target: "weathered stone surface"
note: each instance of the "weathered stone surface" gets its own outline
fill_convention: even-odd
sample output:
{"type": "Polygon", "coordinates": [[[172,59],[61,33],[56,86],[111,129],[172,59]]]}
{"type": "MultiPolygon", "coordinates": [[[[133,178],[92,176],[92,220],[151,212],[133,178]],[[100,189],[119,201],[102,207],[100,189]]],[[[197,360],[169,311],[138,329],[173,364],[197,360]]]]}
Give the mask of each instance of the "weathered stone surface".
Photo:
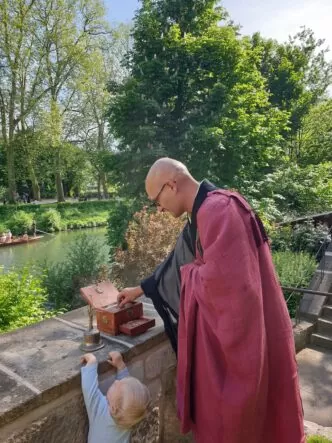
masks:
{"type": "Polygon", "coordinates": [[[328,427],[332,425],[332,350],[312,346],[301,351],[297,356],[300,386],[305,419],[311,422],[316,423],[322,426],[328,427]]]}
{"type": "Polygon", "coordinates": [[[128,369],[131,376],[137,378],[143,382],[144,380],[144,365],[142,360],[138,360],[136,361],[128,364],[128,369]]]}
{"type": "Polygon", "coordinates": [[[146,379],[151,380],[158,376],[164,371],[176,365],[176,360],[175,355],[169,343],[167,343],[155,352],[148,356],[145,363],[145,373],[146,379]]]}
{"type": "Polygon", "coordinates": [[[20,384],[20,383],[0,370],[0,414],[8,413],[13,409],[13,405],[16,405],[16,407],[20,404],[24,404],[28,400],[32,398],[36,394],[25,386],[20,384]]]}
{"type": "Polygon", "coordinates": [[[332,427],[323,427],[314,423],[309,421],[305,421],[304,423],[305,431],[306,435],[318,435],[323,436],[327,438],[332,439],[332,427]]]}
{"type": "Polygon", "coordinates": [[[147,385],[149,389],[151,396],[152,403],[157,403],[160,398],[162,389],[162,386],[160,378],[158,378],[148,383],[147,385]]]}
{"type": "Polygon", "coordinates": [[[174,368],[164,373],[162,379],[162,393],[160,401],[160,443],[181,443],[185,442],[188,443],[194,441],[191,434],[183,435],[180,432],[180,424],[177,417],[176,398],[176,369],[174,368]]]}
{"type": "Polygon", "coordinates": [[[302,349],[306,348],[310,341],[310,337],[311,335],[315,330],[315,325],[310,322],[302,321],[297,325],[293,324],[293,332],[295,344],[296,353],[300,352],[302,349]]]}
{"type": "MultiPolygon", "coordinates": [[[[37,388],[41,391],[62,383],[78,374],[80,370],[80,359],[83,354],[79,347],[82,340],[82,332],[66,325],[55,320],[47,320],[27,328],[21,329],[9,334],[2,335],[0,347],[0,362],[14,372],[37,388]]],[[[106,341],[106,346],[95,353],[99,361],[106,361],[109,350],[117,350],[124,353],[127,349],[123,346],[115,344],[109,345],[106,341]]]]}
{"type": "Polygon", "coordinates": [[[159,443],[159,409],[156,407],[151,410],[146,418],[134,428],[132,434],[131,439],[131,443],[144,443],[142,442],[151,443],[159,443]]]}
{"type": "Polygon", "coordinates": [[[86,441],[88,428],[87,423],[88,423],[82,396],[78,394],[52,410],[46,415],[41,417],[19,430],[15,430],[11,435],[6,437],[4,441],[0,438],[0,443],[85,443],[86,441]]]}

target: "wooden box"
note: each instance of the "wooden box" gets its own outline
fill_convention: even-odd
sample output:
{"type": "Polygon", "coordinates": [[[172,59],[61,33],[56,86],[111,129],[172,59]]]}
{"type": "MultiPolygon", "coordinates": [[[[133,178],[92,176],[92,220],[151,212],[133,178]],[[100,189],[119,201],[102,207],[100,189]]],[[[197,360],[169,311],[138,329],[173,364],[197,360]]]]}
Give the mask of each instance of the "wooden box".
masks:
{"type": "Polygon", "coordinates": [[[136,336],[145,332],[150,328],[154,326],[155,326],[155,319],[153,319],[141,317],[140,319],[130,321],[126,323],[120,325],[119,330],[124,334],[131,336],[136,336]]]}
{"type": "Polygon", "coordinates": [[[140,301],[135,303],[128,304],[121,308],[118,307],[117,303],[101,308],[96,309],[97,328],[101,331],[112,335],[116,335],[120,333],[119,328],[121,324],[126,323],[132,320],[136,320],[143,316],[143,305],[140,301]]]}
{"type": "Polygon", "coordinates": [[[117,303],[117,298],[118,292],[117,290],[110,281],[103,281],[103,282],[80,289],[81,296],[85,301],[93,307],[96,313],[97,328],[102,332],[112,335],[116,335],[122,332],[128,335],[137,335],[144,332],[151,327],[155,325],[154,319],[141,319],[143,317],[143,304],[140,302],[129,303],[120,309],[117,303]],[[132,321],[139,321],[141,318],[139,325],[126,327],[121,330],[120,326],[132,321]]]}

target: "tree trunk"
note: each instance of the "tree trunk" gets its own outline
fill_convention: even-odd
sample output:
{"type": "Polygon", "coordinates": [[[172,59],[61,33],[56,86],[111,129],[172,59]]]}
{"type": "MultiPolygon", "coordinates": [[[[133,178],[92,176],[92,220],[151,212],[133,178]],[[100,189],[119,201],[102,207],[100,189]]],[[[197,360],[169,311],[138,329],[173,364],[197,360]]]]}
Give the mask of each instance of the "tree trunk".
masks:
{"type": "Polygon", "coordinates": [[[98,172],[97,188],[98,196],[98,200],[102,199],[101,198],[101,177],[99,173],[98,172]]]}
{"type": "Polygon", "coordinates": [[[106,173],[105,172],[101,172],[100,179],[102,185],[103,191],[103,196],[106,200],[108,198],[107,181],[106,177],[106,173]]]}
{"type": "Polygon", "coordinates": [[[28,165],[29,177],[32,184],[33,198],[35,200],[41,201],[40,191],[40,187],[37,178],[35,174],[34,168],[30,159],[28,161],[28,165]]]}
{"type": "Polygon", "coordinates": [[[64,194],[62,181],[61,174],[60,172],[56,172],[55,175],[56,181],[57,199],[58,202],[65,202],[65,199],[64,194]]]}
{"type": "Polygon", "coordinates": [[[7,163],[8,185],[8,195],[9,203],[15,203],[16,187],[15,175],[14,160],[14,151],[13,144],[9,142],[7,145],[6,154],[7,152],[7,163]]]}

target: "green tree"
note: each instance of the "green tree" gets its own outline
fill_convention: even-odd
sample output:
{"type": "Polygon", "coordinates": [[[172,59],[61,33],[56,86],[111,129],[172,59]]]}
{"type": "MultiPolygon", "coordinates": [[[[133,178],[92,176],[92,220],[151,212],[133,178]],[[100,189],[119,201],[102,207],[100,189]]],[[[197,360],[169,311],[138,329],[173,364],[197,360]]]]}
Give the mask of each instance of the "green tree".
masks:
{"type": "Polygon", "coordinates": [[[0,73],[1,77],[0,88],[0,112],[1,128],[3,144],[6,154],[8,189],[9,200],[13,202],[15,198],[16,188],[15,165],[15,146],[14,139],[17,131],[24,130],[27,117],[49,90],[44,83],[43,61],[44,55],[42,49],[44,37],[40,24],[36,19],[40,3],[35,0],[5,0],[0,3],[0,73]]]}
{"type": "Polygon", "coordinates": [[[299,161],[302,165],[315,164],[326,162],[332,162],[332,100],[330,99],[318,104],[312,108],[304,119],[303,126],[299,132],[298,137],[299,161]]]}
{"type": "Polygon", "coordinates": [[[75,86],[75,81],[84,65],[85,60],[91,44],[92,36],[104,32],[102,21],[104,11],[100,2],[89,0],[67,2],[63,0],[45,0],[43,5],[40,9],[40,19],[44,20],[47,39],[45,43],[45,64],[46,78],[50,92],[49,97],[49,116],[47,130],[50,145],[55,151],[54,173],[56,181],[57,198],[59,202],[65,201],[64,196],[61,171],[61,144],[63,133],[64,114],[70,106],[76,91],[75,86]]]}
{"type": "Polygon", "coordinates": [[[279,133],[285,122],[285,114],[270,106],[264,80],[256,67],[259,63],[259,53],[252,50],[250,40],[238,38],[236,28],[227,21],[227,15],[224,9],[215,7],[216,1],[211,0],[159,1],[145,0],[136,17],[133,31],[134,43],[125,63],[132,76],[119,88],[110,108],[111,129],[120,141],[117,167],[123,183],[128,184],[132,193],[136,192],[149,165],[158,157],[164,155],[173,156],[187,163],[193,172],[200,177],[206,175],[220,183],[232,184],[242,177],[267,167],[275,156],[280,142],[279,133]]]}
{"type": "Polygon", "coordinates": [[[259,33],[254,34],[252,38],[253,48],[261,52],[259,67],[262,74],[267,81],[267,87],[270,94],[270,102],[289,113],[288,131],[284,134],[287,140],[288,153],[295,162],[300,157],[301,132],[304,120],[310,109],[325,93],[332,80],[332,63],[325,60],[328,49],[324,48],[324,41],[315,37],[312,30],[304,28],[286,43],[280,43],[275,40],[262,38],[259,33]]]}

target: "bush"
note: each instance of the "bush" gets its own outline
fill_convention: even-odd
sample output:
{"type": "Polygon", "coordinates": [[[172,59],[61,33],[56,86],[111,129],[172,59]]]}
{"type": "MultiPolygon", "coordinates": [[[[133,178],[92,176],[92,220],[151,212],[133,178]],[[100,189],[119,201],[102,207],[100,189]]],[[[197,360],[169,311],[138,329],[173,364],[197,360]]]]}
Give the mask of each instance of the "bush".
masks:
{"type": "Polygon", "coordinates": [[[49,295],[49,301],[57,308],[73,309],[84,304],[79,295],[79,288],[93,283],[100,279],[104,279],[108,277],[109,266],[107,265],[108,259],[108,251],[103,246],[101,242],[85,234],[83,234],[78,237],[73,245],[68,252],[64,261],[56,264],[44,264],[44,276],[43,283],[49,295]]]}
{"type": "Polygon", "coordinates": [[[317,435],[318,436],[309,436],[307,440],[307,443],[332,443],[332,440],[328,439],[325,437],[317,435]]]}
{"type": "Polygon", "coordinates": [[[14,214],[9,220],[6,224],[7,224],[8,229],[10,229],[13,234],[17,236],[22,234],[31,232],[34,219],[33,215],[25,212],[23,211],[18,211],[14,213],[14,214]]]}
{"type": "Polygon", "coordinates": [[[267,174],[261,182],[247,183],[241,189],[245,196],[252,196],[260,200],[264,198],[273,199],[275,202],[278,210],[282,213],[291,213],[303,215],[329,211],[332,206],[332,162],[328,162],[315,165],[309,165],[302,168],[293,164],[283,167],[271,174],[267,174]]]}
{"type": "Polygon", "coordinates": [[[53,316],[55,313],[50,312],[45,309],[44,305],[47,299],[47,294],[39,278],[29,273],[28,269],[24,268],[19,271],[11,271],[7,273],[0,272],[0,331],[7,331],[31,324],[53,316]]]}
{"type": "Polygon", "coordinates": [[[85,227],[91,221],[95,221],[100,225],[106,225],[109,214],[119,202],[115,200],[106,200],[102,201],[90,201],[79,203],[68,203],[70,202],[54,204],[32,204],[0,205],[0,220],[5,224],[7,224],[8,220],[19,210],[32,215],[34,219],[41,219],[44,213],[50,210],[56,210],[61,216],[61,225],[60,229],[66,229],[67,225],[71,225],[74,220],[80,220],[81,225],[85,227]]]}
{"type": "Polygon", "coordinates": [[[109,214],[108,223],[108,243],[110,247],[110,251],[111,257],[114,253],[116,248],[119,247],[123,249],[127,249],[126,241],[125,237],[129,222],[132,218],[133,215],[139,206],[138,202],[134,200],[120,200],[115,203],[109,214]]]}
{"type": "Polygon", "coordinates": [[[0,224],[0,235],[7,232],[8,230],[8,229],[5,224],[1,223],[0,224]]]}
{"type": "Polygon", "coordinates": [[[158,264],[162,262],[174,246],[177,238],[185,223],[184,218],[176,219],[167,213],[149,213],[145,208],[134,215],[133,219],[129,224],[125,237],[127,248],[126,250],[119,248],[116,251],[114,259],[115,263],[112,270],[112,278],[119,287],[127,285],[136,284],[140,280],[152,273],[158,264]]]}
{"type": "Polygon", "coordinates": [[[49,209],[45,212],[43,212],[37,220],[38,226],[41,230],[49,232],[60,231],[62,226],[61,219],[61,214],[55,209],[49,209]]]}
{"type": "Polygon", "coordinates": [[[326,225],[318,224],[316,227],[313,222],[305,222],[307,223],[298,224],[293,227],[289,226],[284,226],[278,227],[272,230],[269,233],[272,244],[272,249],[275,251],[288,251],[299,252],[301,251],[306,252],[312,255],[316,255],[320,247],[328,235],[329,229],[326,225]]]}
{"type": "MultiPolygon", "coordinates": [[[[316,264],[315,259],[308,254],[302,252],[296,253],[288,251],[273,252],[273,259],[279,280],[282,286],[293,287],[307,287],[311,279],[316,268],[316,264]]],[[[287,304],[291,317],[295,317],[297,303],[296,296],[291,297],[287,304]]],[[[289,296],[289,293],[285,293],[286,301],[289,296]]]]}

